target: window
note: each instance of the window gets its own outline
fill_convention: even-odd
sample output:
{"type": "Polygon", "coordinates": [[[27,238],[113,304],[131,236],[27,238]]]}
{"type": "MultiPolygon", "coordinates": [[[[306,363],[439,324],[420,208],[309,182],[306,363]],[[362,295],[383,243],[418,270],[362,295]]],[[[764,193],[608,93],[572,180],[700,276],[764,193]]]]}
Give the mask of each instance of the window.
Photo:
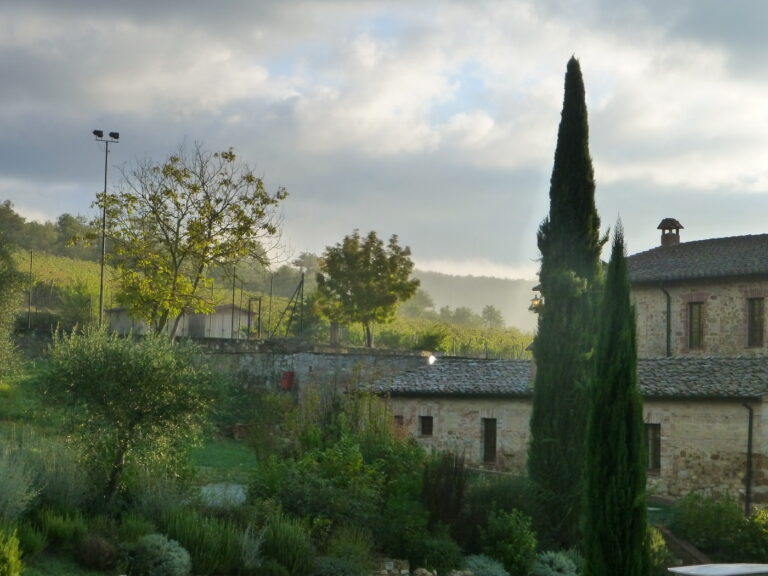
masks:
{"type": "Polygon", "coordinates": [[[487,463],[492,463],[496,461],[497,424],[497,420],[494,418],[482,418],[483,438],[483,461],[487,463]]]}
{"type": "Polygon", "coordinates": [[[764,342],[764,298],[749,298],[747,301],[747,346],[752,347],[762,347],[764,342]]]}
{"type": "Polygon", "coordinates": [[[700,349],[703,345],[703,302],[690,302],[688,305],[688,343],[690,349],[700,349]]]}
{"type": "Polygon", "coordinates": [[[420,432],[421,436],[433,436],[433,416],[419,416],[420,424],[420,432]]]}
{"type": "Polygon", "coordinates": [[[661,424],[645,424],[645,442],[646,454],[647,472],[659,474],[661,466],[661,424]]]}

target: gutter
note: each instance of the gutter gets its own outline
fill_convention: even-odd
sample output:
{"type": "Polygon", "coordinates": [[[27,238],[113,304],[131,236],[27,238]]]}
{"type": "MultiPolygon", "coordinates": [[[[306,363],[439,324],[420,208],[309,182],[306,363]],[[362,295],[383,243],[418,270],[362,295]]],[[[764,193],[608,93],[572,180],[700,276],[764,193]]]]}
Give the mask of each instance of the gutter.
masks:
{"type": "Polygon", "coordinates": [[[748,422],[747,459],[746,462],[746,472],[744,481],[745,485],[745,494],[744,513],[745,517],[749,516],[751,512],[752,498],[753,464],[753,438],[754,416],[754,409],[744,402],[743,406],[749,411],[748,422]]]}

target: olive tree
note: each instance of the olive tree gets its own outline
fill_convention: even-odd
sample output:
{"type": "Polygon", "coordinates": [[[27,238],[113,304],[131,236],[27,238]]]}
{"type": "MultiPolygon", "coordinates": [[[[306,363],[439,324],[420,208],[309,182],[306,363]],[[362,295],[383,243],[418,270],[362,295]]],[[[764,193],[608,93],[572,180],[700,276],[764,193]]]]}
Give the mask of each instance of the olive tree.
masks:
{"type": "Polygon", "coordinates": [[[174,341],[154,334],[142,339],[122,338],[102,330],[88,329],[83,333],[56,334],[50,351],[50,360],[44,379],[44,398],[54,405],[69,408],[72,431],[87,447],[92,471],[106,502],[111,504],[123,485],[123,474],[130,461],[161,461],[176,471],[185,450],[198,439],[206,422],[211,402],[211,375],[199,349],[191,343],[174,341]]]}

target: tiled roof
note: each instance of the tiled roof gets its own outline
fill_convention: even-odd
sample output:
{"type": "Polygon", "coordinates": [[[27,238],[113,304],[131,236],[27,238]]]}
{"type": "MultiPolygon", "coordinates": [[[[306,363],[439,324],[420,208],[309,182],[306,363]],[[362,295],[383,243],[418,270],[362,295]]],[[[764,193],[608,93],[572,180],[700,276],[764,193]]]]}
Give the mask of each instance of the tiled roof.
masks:
{"type": "Polygon", "coordinates": [[[672,246],[662,246],[627,257],[631,283],[666,282],[713,278],[752,276],[768,276],[768,234],[762,234],[702,240],[682,243],[672,246]]]}
{"type": "MultiPolygon", "coordinates": [[[[768,394],[768,357],[673,357],[673,358],[638,359],[638,383],[642,395],[647,398],[756,399],[768,394]]],[[[441,358],[433,365],[425,365],[390,378],[377,381],[373,386],[375,392],[392,396],[493,397],[525,398],[531,396],[532,362],[524,360],[486,360],[455,358],[441,358]]]]}

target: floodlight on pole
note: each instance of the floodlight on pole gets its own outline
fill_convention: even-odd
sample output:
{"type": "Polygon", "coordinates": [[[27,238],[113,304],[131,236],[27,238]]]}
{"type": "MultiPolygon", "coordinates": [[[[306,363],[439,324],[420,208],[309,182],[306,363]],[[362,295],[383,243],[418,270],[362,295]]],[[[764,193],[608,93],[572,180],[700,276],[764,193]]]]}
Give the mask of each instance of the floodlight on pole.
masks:
{"type": "Polygon", "coordinates": [[[99,304],[99,315],[98,326],[101,327],[104,314],[104,289],[105,283],[104,279],[106,248],[106,214],[107,192],[108,157],[110,144],[118,143],[119,137],[119,132],[109,132],[108,138],[104,138],[104,131],[99,129],[91,131],[97,142],[104,142],[105,146],[104,177],[104,182],[103,195],[101,200],[102,206],[101,233],[100,281],[99,304]]]}

